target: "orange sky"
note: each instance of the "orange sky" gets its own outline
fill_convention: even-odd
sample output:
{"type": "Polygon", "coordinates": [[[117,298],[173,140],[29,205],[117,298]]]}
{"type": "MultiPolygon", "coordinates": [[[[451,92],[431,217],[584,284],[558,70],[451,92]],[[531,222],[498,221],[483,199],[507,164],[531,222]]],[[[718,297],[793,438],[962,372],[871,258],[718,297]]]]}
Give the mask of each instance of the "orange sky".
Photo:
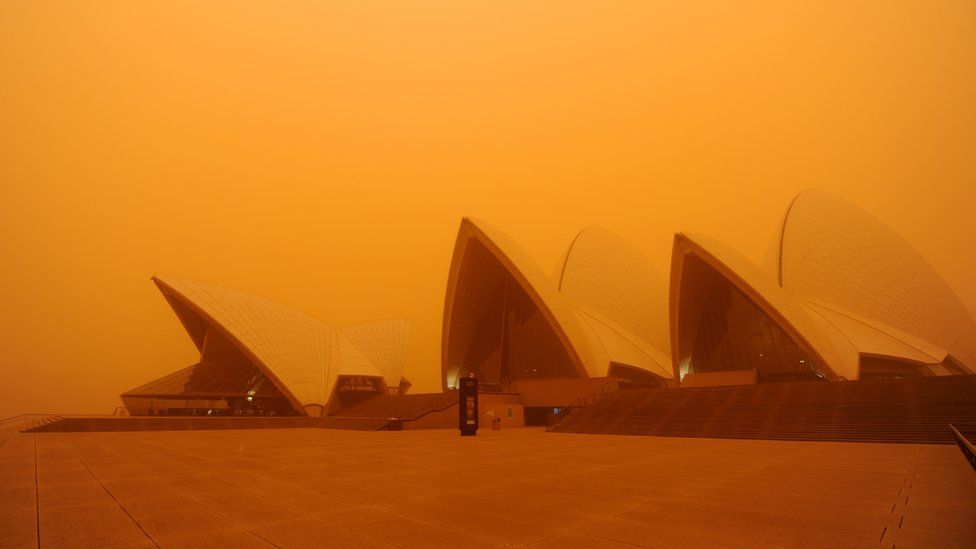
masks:
{"type": "Polygon", "coordinates": [[[674,230],[709,232],[759,261],[792,195],[806,186],[822,186],[871,210],[921,249],[971,309],[976,312],[976,3],[970,2],[699,2],[694,10],[684,2],[548,2],[346,1],[212,2],[167,0],[158,2],[0,2],[0,385],[0,418],[27,411],[112,411],[119,392],[195,361],[195,348],[148,277],[157,272],[214,281],[267,296],[338,325],[381,317],[406,316],[416,319],[406,373],[418,391],[438,389],[440,320],[451,251],[460,215],[477,216],[511,233],[550,271],[580,227],[602,224],[635,242],[666,272],[674,230]]]}

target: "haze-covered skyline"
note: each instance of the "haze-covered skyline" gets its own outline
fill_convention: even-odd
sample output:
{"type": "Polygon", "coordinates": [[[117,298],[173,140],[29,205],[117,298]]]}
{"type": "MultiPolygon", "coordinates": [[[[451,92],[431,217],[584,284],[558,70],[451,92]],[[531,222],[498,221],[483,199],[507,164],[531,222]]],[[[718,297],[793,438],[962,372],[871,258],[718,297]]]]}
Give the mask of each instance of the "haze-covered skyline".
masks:
{"type": "Polygon", "coordinates": [[[974,313],[976,306],[975,197],[976,104],[976,8],[969,3],[806,6],[702,4],[698,11],[675,5],[596,6],[587,3],[460,5],[448,3],[242,3],[199,3],[5,4],[0,11],[0,117],[0,256],[0,372],[9,396],[0,405],[0,418],[24,412],[111,412],[120,392],[196,360],[195,348],[148,277],[166,273],[219,283],[271,298],[336,326],[391,316],[415,319],[405,373],[416,392],[439,389],[441,313],[452,246],[461,216],[480,217],[510,234],[550,273],[579,230],[596,223],[638,245],[654,266],[667,275],[672,234],[680,229],[710,234],[760,263],[794,194],[811,185],[827,189],[873,213],[917,247],[974,313]]]}

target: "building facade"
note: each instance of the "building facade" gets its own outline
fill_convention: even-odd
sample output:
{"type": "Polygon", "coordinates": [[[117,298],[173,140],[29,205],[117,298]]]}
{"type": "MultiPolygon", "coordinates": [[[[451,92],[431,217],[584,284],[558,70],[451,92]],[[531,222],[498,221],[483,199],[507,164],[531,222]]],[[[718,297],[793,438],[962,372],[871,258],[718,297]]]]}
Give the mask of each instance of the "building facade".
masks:
{"type": "Polygon", "coordinates": [[[321,416],[343,405],[377,394],[405,392],[410,383],[402,376],[411,323],[406,319],[383,320],[339,328],[334,328],[308,315],[265,298],[227,287],[189,279],[156,276],[152,279],[175,313],[200,353],[198,363],[121,394],[129,414],[292,415],[321,416]]]}

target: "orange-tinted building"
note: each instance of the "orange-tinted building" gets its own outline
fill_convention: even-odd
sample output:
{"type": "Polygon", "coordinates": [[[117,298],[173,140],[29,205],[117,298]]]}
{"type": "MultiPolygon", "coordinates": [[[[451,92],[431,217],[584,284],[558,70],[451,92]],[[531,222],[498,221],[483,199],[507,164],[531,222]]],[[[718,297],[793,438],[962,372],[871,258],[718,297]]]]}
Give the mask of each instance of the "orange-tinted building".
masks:
{"type": "Polygon", "coordinates": [[[790,205],[780,232],[773,272],[758,266],[727,245],[703,235],[679,233],[674,236],[670,286],[631,245],[607,230],[595,227],[581,231],[553,275],[548,277],[513,239],[482,221],[462,219],[451,265],[445,306],[442,347],[442,380],[445,388],[453,387],[459,376],[472,372],[492,389],[520,393],[529,408],[565,405],[603,379],[630,386],[709,385],[965,374],[976,372],[976,323],[949,287],[919,253],[883,223],[861,209],[822,191],[811,190],[799,194],[790,205]]]}
{"type": "Polygon", "coordinates": [[[154,282],[174,311],[201,354],[197,363],[122,394],[122,399],[130,415],[166,414],[171,415],[294,415],[317,416],[374,395],[406,392],[410,384],[402,375],[411,322],[404,319],[384,320],[335,328],[305,314],[265,298],[214,284],[173,277],[153,277],[154,282]]]}
{"type": "Polygon", "coordinates": [[[951,289],[916,250],[882,222],[856,206],[820,190],[810,190],[799,194],[790,205],[781,230],[773,272],[766,272],[724,244],[704,236],[680,233],[674,237],[670,293],[671,336],[675,377],[697,385],[728,377],[728,372],[754,371],[758,381],[793,381],[823,379],[859,379],[976,373],[976,323],[951,289]]]}
{"type": "MultiPolygon", "coordinates": [[[[669,284],[630,243],[599,226],[580,231],[552,275],[548,275],[510,236],[486,223],[466,218],[461,221],[450,266],[443,318],[441,378],[444,391],[456,388],[460,376],[477,375],[482,392],[492,393],[509,418],[524,412],[526,423],[544,423],[558,408],[604,388],[691,386],[963,374],[976,372],[976,323],[948,286],[920,254],[884,224],[862,210],[827,193],[811,189],[794,198],[781,228],[773,272],[758,266],[727,245],[701,234],[675,234],[669,284]]],[[[402,375],[410,325],[406,320],[377,321],[338,329],[270,300],[217,285],[170,277],[153,278],[202,355],[198,363],[121,395],[129,413],[326,415],[374,396],[404,394],[410,386],[402,375]]]]}
{"type": "Polygon", "coordinates": [[[598,227],[579,232],[553,277],[548,276],[522,248],[506,234],[484,222],[464,218],[459,228],[449,275],[442,333],[442,382],[445,389],[455,388],[459,377],[474,373],[488,390],[521,394],[527,423],[541,423],[556,408],[597,390],[606,383],[622,383],[640,386],[662,386],[672,383],[667,350],[666,281],[634,248],[618,236],[598,227]]]}

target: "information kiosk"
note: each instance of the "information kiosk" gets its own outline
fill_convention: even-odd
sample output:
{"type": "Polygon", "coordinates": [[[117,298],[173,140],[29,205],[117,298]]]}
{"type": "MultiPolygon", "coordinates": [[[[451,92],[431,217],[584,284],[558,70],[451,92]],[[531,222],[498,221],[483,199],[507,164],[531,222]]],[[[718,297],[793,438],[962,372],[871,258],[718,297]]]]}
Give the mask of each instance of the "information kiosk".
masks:
{"type": "Polygon", "coordinates": [[[460,379],[459,394],[459,428],[462,436],[475,436],[478,428],[478,379],[472,376],[460,379]]]}

